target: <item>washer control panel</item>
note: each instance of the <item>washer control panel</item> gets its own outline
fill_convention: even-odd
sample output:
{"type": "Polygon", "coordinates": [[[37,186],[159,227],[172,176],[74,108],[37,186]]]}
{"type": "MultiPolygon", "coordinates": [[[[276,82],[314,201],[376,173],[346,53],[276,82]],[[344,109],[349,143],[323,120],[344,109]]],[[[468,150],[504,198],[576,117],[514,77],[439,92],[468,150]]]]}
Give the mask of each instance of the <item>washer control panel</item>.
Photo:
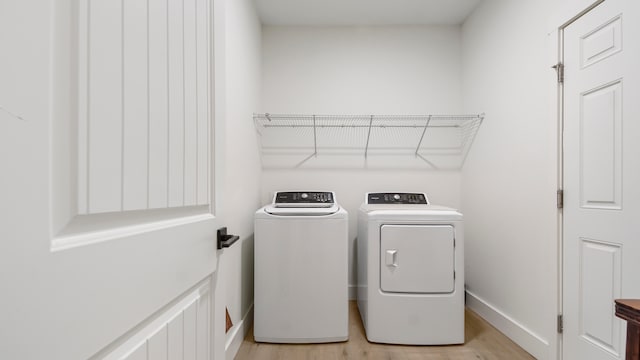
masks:
{"type": "Polygon", "coordinates": [[[273,203],[277,207],[329,207],[335,205],[335,196],[333,192],[323,192],[301,191],[299,192],[276,192],[273,203]]]}
{"type": "Polygon", "coordinates": [[[367,193],[367,204],[406,204],[423,205],[427,205],[428,203],[426,195],[423,193],[367,193]]]}

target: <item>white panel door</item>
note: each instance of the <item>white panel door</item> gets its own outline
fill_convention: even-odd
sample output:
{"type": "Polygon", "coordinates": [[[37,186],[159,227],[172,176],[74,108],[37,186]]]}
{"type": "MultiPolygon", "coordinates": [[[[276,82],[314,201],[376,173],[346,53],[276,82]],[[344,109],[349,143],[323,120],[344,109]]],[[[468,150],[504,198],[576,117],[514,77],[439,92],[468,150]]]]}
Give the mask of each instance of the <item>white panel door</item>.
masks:
{"type": "Polygon", "coordinates": [[[217,256],[216,231],[222,219],[219,205],[220,183],[213,178],[221,173],[219,162],[214,161],[221,134],[213,129],[212,0],[60,0],[0,1],[0,235],[0,359],[178,359],[209,360],[222,351],[211,343],[224,321],[215,297],[217,256]]]}
{"type": "Polygon", "coordinates": [[[571,24],[564,31],[564,53],[565,73],[564,96],[564,188],[565,197],[563,247],[563,267],[564,359],[625,359],[625,323],[614,316],[614,298],[640,298],[640,242],[638,220],[640,216],[640,93],[640,7],[637,0],[606,0],[571,24]]]}

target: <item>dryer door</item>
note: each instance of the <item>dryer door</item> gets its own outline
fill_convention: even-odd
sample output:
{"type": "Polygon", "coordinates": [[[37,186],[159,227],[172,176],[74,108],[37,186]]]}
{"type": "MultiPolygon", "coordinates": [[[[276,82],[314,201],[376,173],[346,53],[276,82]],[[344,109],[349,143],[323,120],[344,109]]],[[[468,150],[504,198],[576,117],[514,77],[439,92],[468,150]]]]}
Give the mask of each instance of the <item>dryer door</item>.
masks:
{"type": "Polygon", "coordinates": [[[454,291],[454,227],[450,225],[383,225],[381,229],[380,250],[380,289],[385,292],[406,293],[450,293],[454,291]]]}

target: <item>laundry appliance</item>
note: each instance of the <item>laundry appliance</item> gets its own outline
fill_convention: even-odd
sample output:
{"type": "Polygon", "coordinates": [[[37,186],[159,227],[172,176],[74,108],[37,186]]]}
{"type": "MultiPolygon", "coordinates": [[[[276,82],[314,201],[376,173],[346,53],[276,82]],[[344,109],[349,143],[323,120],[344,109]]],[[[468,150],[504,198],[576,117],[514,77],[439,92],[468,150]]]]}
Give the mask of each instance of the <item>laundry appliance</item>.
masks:
{"type": "Polygon", "coordinates": [[[255,214],[254,295],[254,339],[259,342],[288,343],[316,343],[346,341],[348,337],[348,214],[336,201],[335,193],[314,191],[287,191],[275,193],[272,203],[258,210],[255,214]]]}
{"type": "Polygon", "coordinates": [[[464,342],[464,264],[463,215],[454,209],[430,204],[425,193],[368,193],[358,213],[357,264],[358,276],[358,305],[368,341],[393,344],[426,345],[459,344],[464,342]]]}

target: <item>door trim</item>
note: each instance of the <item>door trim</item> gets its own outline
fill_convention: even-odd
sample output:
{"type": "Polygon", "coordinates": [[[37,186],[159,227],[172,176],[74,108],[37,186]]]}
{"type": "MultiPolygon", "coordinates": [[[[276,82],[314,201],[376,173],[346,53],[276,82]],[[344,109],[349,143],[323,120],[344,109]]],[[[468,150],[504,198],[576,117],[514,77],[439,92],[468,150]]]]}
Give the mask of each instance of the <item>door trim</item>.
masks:
{"type": "MultiPolygon", "coordinates": [[[[557,178],[558,190],[564,191],[564,86],[564,82],[556,82],[556,94],[553,107],[556,113],[557,131],[557,178]]],[[[606,0],[595,0],[589,5],[581,9],[574,6],[570,9],[566,9],[561,15],[567,15],[563,18],[556,19],[555,23],[561,23],[555,30],[556,36],[554,54],[556,64],[564,64],[564,34],[567,27],[605,1],[606,0]]],[[[563,316],[564,287],[563,274],[564,258],[563,248],[564,240],[564,225],[563,208],[557,208],[557,272],[558,276],[557,283],[558,287],[557,292],[557,309],[558,316],[563,316]]],[[[556,359],[563,359],[563,332],[559,330],[557,334],[556,359]]]]}

